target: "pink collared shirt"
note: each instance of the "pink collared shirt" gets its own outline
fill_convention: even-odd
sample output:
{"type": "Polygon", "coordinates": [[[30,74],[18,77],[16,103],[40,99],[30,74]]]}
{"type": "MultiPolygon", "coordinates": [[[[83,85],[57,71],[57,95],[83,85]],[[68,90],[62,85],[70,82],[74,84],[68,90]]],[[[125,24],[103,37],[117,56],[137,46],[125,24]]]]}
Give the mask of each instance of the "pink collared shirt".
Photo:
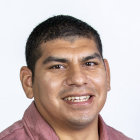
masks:
{"type": "MultiPolygon", "coordinates": [[[[49,125],[42,117],[36,108],[34,102],[32,102],[32,103],[25,112],[23,117],[22,120],[19,121],[15,123],[11,126],[2,132],[0,134],[0,140],[59,140],[59,138],[56,134],[55,132],[49,125]]],[[[133,140],[129,138],[125,136],[125,135],[109,126],[106,125],[100,115],[99,118],[99,128],[100,140],[133,140]]]]}

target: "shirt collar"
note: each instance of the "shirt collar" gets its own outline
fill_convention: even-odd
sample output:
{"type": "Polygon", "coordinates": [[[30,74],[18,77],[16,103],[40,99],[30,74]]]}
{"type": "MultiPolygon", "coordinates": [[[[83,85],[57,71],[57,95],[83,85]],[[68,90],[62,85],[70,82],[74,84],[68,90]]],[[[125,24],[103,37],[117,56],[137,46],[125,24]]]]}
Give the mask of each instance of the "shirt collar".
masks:
{"type": "Polygon", "coordinates": [[[98,124],[99,132],[100,140],[109,140],[107,129],[107,126],[100,115],[99,114],[98,120],[98,124]]]}
{"type": "Polygon", "coordinates": [[[54,130],[50,126],[42,117],[38,111],[36,107],[34,102],[32,102],[32,103],[27,109],[24,114],[23,118],[23,122],[24,122],[26,127],[27,127],[29,132],[27,133],[30,133],[34,139],[51,140],[59,140],[59,139],[54,130]]]}
{"type": "MultiPolygon", "coordinates": [[[[42,117],[38,111],[36,107],[34,102],[32,102],[32,103],[27,109],[24,114],[23,119],[22,119],[25,126],[28,132],[29,134],[30,132],[31,137],[33,137],[35,139],[40,139],[44,140],[42,139],[51,140],[59,140],[59,139],[54,130],[42,117]]],[[[106,129],[107,125],[104,122],[101,116],[99,115],[98,123],[99,131],[100,140],[109,140],[109,138],[107,132],[107,127],[106,129]]]]}

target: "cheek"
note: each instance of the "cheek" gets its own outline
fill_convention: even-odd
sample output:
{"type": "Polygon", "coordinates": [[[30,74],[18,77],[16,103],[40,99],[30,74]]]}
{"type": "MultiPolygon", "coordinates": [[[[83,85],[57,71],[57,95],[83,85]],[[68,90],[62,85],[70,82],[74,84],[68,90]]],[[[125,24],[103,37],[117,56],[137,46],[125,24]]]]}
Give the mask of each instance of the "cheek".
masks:
{"type": "Polygon", "coordinates": [[[97,72],[91,72],[88,76],[88,80],[89,78],[90,82],[94,88],[98,91],[101,91],[99,93],[104,90],[106,91],[107,87],[106,73],[103,71],[101,70],[97,72]]]}
{"type": "Polygon", "coordinates": [[[36,100],[44,105],[45,107],[50,108],[53,106],[59,105],[58,104],[58,95],[60,88],[60,84],[58,80],[54,78],[47,74],[44,74],[42,77],[41,75],[36,78],[36,82],[34,87],[35,87],[34,91],[36,100]]]}
{"type": "Polygon", "coordinates": [[[63,83],[62,80],[63,82],[62,78],[59,78],[61,77],[57,75],[53,75],[49,73],[44,74],[40,79],[41,79],[41,86],[40,84],[41,88],[39,89],[43,90],[42,89],[47,93],[51,93],[49,94],[54,95],[58,93],[59,91],[60,89],[61,91],[62,83],[63,83]]]}
{"type": "Polygon", "coordinates": [[[93,87],[94,87],[96,94],[95,106],[96,106],[99,111],[102,109],[105,103],[107,95],[107,86],[106,73],[104,71],[100,71],[98,72],[97,72],[93,74],[90,76],[90,81],[92,82],[89,82],[93,85],[89,85],[93,87]]]}

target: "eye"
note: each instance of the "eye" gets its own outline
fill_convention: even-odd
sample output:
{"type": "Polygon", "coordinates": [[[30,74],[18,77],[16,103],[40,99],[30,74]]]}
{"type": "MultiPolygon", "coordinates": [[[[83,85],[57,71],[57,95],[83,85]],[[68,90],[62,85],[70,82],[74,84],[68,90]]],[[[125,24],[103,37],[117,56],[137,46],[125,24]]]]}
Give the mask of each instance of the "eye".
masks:
{"type": "Polygon", "coordinates": [[[91,66],[98,65],[94,62],[87,62],[86,61],[85,66],[91,66]]]}
{"type": "Polygon", "coordinates": [[[54,65],[50,67],[48,68],[50,69],[64,69],[64,66],[62,65],[54,65]]]}

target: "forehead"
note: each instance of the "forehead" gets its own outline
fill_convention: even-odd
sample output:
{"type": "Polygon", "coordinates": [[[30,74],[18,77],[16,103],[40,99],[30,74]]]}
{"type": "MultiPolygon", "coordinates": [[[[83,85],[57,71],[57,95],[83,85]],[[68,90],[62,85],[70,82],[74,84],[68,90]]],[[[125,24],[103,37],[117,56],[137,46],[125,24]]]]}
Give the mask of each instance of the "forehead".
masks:
{"type": "Polygon", "coordinates": [[[41,47],[42,57],[53,56],[65,57],[66,55],[66,57],[75,56],[85,56],[91,54],[96,53],[100,54],[97,48],[97,46],[94,40],[93,39],[83,38],[64,38],[66,39],[62,38],[64,39],[57,39],[45,42],[46,43],[42,43],[41,47]]]}

